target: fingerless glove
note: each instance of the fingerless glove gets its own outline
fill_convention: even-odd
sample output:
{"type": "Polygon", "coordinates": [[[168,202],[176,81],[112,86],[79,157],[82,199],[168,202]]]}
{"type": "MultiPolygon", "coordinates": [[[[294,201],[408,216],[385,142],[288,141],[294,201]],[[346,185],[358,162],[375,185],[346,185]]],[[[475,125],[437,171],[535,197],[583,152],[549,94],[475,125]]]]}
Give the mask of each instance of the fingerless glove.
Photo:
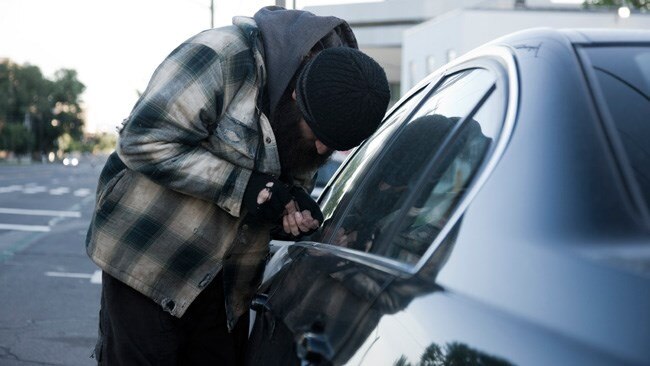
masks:
{"type": "Polygon", "coordinates": [[[244,193],[242,204],[247,209],[249,218],[271,223],[277,223],[281,218],[286,205],[291,199],[291,195],[286,185],[275,178],[269,175],[257,172],[253,172],[250,178],[244,193]],[[269,192],[270,198],[259,204],[257,202],[258,195],[265,190],[269,192]]]}

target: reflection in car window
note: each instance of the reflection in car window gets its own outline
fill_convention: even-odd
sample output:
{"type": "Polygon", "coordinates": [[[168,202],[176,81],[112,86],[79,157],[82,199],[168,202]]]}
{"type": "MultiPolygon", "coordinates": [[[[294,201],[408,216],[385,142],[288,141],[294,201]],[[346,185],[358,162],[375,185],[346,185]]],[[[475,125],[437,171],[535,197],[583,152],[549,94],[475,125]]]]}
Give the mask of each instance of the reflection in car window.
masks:
{"type": "Polygon", "coordinates": [[[650,205],[650,148],[647,143],[650,139],[650,47],[590,47],[585,50],[595,71],[600,89],[604,97],[629,160],[647,204],[650,205]]]}
{"type": "Polygon", "coordinates": [[[426,115],[431,115],[435,114],[450,117],[466,117],[476,105],[481,98],[493,84],[495,80],[493,75],[485,69],[473,69],[449,76],[445,83],[441,85],[434,95],[430,96],[413,118],[417,118],[426,115]]]}
{"type": "Polygon", "coordinates": [[[342,162],[330,159],[323,166],[319,168],[317,177],[315,182],[316,186],[321,186],[321,187],[326,185],[330,177],[332,177],[338,168],[341,163],[342,162]]]}
{"type": "MultiPolygon", "coordinates": [[[[406,210],[404,205],[418,184],[418,179],[433,159],[439,168],[429,180],[424,197],[418,204],[427,203],[434,206],[447,204],[447,207],[433,207],[440,213],[435,225],[442,224],[448,216],[443,217],[442,212],[449,212],[454,201],[448,198],[452,195],[459,196],[481,159],[489,143],[476,122],[464,122],[486,94],[494,88],[495,76],[485,69],[474,69],[454,74],[446,78],[416,113],[395,135],[387,145],[375,169],[364,176],[364,180],[349,205],[336,208],[330,228],[333,232],[329,243],[376,254],[411,263],[416,262],[425,251],[437,231],[423,235],[417,232],[422,227],[421,222],[429,220],[429,216],[418,217],[418,228],[409,234],[415,236],[416,240],[405,240],[408,235],[394,238],[390,233],[393,225],[406,215],[417,217],[412,210],[406,210]],[[459,123],[463,124],[442,155],[438,151],[459,123]],[[432,193],[446,197],[449,203],[426,199],[432,193]]],[[[495,114],[491,119],[499,119],[502,114],[495,114]]]]}
{"type": "MultiPolygon", "coordinates": [[[[326,192],[324,197],[320,201],[325,223],[331,218],[334,211],[343,197],[363,174],[362,173],[370,159],[376,155],[377,151],[383,147],[387,139],[406,117],[408,113],[412,110],[421,99],[423,95],[423,88],[395,111],[373,136],[356,151],[346,166],[337,179],[334,185],[326,192]]],[[[312,236],[312,240],[321,241],[324,237],[325,231],[320,231],[312,236]]]]}
{"type": "Polygon", "coordinates": [[[479,114],[466,120],[446,152],[426,178],[410,208],[401,215],[397,233],[390,240],[391,257],[410,262],[417,261],[450,218],[453,209],[464,195],[472,179],[483,161],[492,139],[487,137],[478,121],[487,122],[485,127],[489,132],[489,127],[494,127],[497,114],[493,114],[483,111],[488,111],[498,104],[498,98],[489,98],[479,114]]]}

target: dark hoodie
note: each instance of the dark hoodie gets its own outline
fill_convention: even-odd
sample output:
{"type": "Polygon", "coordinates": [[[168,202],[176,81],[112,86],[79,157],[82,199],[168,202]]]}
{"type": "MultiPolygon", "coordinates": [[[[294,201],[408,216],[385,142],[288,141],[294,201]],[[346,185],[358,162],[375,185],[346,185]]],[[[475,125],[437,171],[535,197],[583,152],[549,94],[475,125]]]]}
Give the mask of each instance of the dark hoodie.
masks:
{"type": "Polygon", "coordinates": [[[273,112],[286,88],[289,82],[299,67],[303,58],[318,41],[322,40],[324,48],[343,46],[358,48],[356,39],[347,22],[339,18],[331,16],[317,16],[307,11],[293,10],[287,10],[281,7],[271,6],[260,9],[253,17],[261,33],[268,78],[266,82],[271,114],[273,112]]]}

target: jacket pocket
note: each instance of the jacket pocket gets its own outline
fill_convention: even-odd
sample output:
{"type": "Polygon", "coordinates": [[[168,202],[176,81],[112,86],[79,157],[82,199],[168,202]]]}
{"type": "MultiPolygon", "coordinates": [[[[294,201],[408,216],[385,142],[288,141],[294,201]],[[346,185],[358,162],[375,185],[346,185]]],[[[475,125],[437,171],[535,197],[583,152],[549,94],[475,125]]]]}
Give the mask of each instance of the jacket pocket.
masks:
{"type": "Polygon", "coordinates": [[[242,122],[235,119],[226,114],[219,122],[216,127],[213,135],[209,139],[209,148],[216,156],[221,156],[234,163],[247,168],[252,168],[258,146],[258,131],[242,122]]]}
{"type": "Polygon", "coordinates": [[[96,205],[99,210],[104,205],[106,200],[115,190],[117,186],[123,179],[127,173],[128,169],[123,169],[107,182],[106,186],[101,190],[99,196],[97,197],[97,201],[96,205]]]}

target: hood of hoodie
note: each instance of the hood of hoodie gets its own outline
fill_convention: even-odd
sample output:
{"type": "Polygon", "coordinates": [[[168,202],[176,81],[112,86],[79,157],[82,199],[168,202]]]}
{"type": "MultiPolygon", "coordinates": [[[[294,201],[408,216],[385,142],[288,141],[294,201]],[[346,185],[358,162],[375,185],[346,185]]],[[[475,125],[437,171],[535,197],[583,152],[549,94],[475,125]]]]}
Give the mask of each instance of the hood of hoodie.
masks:
{"type": "Polygon", "coordinates": [[[300,65],[303,58],[318,41],[322,40],[324,48],[344,46],[358,48],[356,39],[347,22],[342,19],[331,16],[317,16],[307,11],[289,10],[275,6],[261,8],[253,17],[262,35],[267,78],[267,90],[271,115],[275,109],[280,98],[300,65]]]}

